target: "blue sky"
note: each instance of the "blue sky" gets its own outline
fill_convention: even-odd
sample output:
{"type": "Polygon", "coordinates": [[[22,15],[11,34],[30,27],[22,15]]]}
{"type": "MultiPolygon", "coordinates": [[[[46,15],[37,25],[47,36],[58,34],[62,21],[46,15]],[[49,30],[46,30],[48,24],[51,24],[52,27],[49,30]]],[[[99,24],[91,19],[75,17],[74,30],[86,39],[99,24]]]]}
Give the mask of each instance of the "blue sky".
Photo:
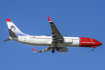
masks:
{"type": "MultiPolygon", "coordinates": [[[[105,35],[105,0],[52,0],[54,1],[50,0],[1,0],[0,3],[0,38],[1,36],[0,43],[0,70],[47,70],[94,70],[105,70],[105,47],[104,43],[105,35]],[[56,25],[63,36],[85,37],[95,38],[96,39],[103,43],[103,45],[98,47],[92,51],[91,52],[91,48],[81,48],[69,47],[69,52],[67,53],[61,53],[55,52],[53,55],[51,52],[47,52],[39,54],[40,53],[34,53],[32,50],[32,46],[30,45],[23,44],[13,41],[3,42],[4,40],[8,38],[9,35],[7,25],[5,19],[9,18],[10,19],[12,20],[21,31],[27,34],[34,35],[47,35],[47,36],[51,35],[51,30],[47,17],[48,14],[49,16],[56,25]]],[[[37,50],[40,50],[46,48],[46,46],[35,46],[33,47],[37,50]]]]}

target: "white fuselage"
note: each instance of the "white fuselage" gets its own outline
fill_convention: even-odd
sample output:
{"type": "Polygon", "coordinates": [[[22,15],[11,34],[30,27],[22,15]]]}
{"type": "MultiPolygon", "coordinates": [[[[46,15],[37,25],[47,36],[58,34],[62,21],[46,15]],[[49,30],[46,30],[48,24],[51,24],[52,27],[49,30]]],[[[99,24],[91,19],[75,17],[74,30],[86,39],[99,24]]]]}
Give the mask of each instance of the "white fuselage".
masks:
{"type": "Polygon", "coordinates": [[[56,49],[58,52],[68,52],[68,48],[65,47],[91,47],[96,48],[98,46],[102,45],[102,43],[98,41],[97,40],[92,38],[78,37],[63,37],[59,31],[56,26],[51,20],[49,17],[50,16],[47,16],[51,27],[52,32],[51,35],[53,36],[32,36],[24,33],[20,31],[18,27],[9,19],[6,19],[7,24],[9,32],[9,36],[10,35],[8,39],[4,40],[4,42],[12,40],[22,43],[31,45],[42,46],[48,46],[48,48],[38,51],[36,51],[32,46],[33,51],[36,52],[43,53],[41,52],[51,51],[52,49],[52,53],[54,53],[56,49]]]}
{"type": "MultiPolygon", "coordinates": [[[[52,47],[55,45],[52,43],[53,39],[52,41],[52,36],[32,36],[28,35],[30,36],[18,36],[18,38],[12,38],[12,40],[26,44],[40,46],[47,46],[52,47]]],[[[58,47],[71,47],[69,46],[75,47],[79,47],[79,42],[80,44],[79,37],[64,37],[64,43],[58,43],[58,47]]]]}

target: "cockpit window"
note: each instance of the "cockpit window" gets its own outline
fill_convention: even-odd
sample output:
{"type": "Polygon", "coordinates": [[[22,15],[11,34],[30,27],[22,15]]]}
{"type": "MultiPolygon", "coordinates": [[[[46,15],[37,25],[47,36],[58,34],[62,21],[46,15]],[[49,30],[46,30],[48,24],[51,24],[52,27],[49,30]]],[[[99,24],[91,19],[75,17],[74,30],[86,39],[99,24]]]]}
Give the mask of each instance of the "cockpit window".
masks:
{"type": "Polygon", "coordinates": [[[97,39],[96,41],[98,41],[97,39]]]}

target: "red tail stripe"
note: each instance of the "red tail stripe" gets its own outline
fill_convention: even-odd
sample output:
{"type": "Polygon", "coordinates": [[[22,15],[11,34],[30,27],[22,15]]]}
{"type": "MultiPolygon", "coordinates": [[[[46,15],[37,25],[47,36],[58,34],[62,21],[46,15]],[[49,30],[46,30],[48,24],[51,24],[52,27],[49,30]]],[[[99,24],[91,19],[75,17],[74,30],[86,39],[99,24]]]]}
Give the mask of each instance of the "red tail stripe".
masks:
{"type": "Polygon", "coordinates": [[[6,19],[6,21],[12,21],[10,19],[6,19]]]}

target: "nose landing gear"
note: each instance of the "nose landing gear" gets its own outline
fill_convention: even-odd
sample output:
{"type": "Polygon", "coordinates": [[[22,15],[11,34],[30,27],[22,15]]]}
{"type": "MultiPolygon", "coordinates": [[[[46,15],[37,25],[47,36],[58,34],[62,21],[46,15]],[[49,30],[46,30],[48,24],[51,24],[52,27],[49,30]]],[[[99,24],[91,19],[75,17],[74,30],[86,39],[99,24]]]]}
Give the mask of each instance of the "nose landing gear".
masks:
{"type": "Polygon", "coordinates": [[[97,47],[97,46],[93,46],[92,49],[93,52],[95,47],[96,49],[97,47]]]}
{"type": "Polygon", "coordinates": [[[93,47],[92,46],[92,51],[94,51],[93,47]]]}

